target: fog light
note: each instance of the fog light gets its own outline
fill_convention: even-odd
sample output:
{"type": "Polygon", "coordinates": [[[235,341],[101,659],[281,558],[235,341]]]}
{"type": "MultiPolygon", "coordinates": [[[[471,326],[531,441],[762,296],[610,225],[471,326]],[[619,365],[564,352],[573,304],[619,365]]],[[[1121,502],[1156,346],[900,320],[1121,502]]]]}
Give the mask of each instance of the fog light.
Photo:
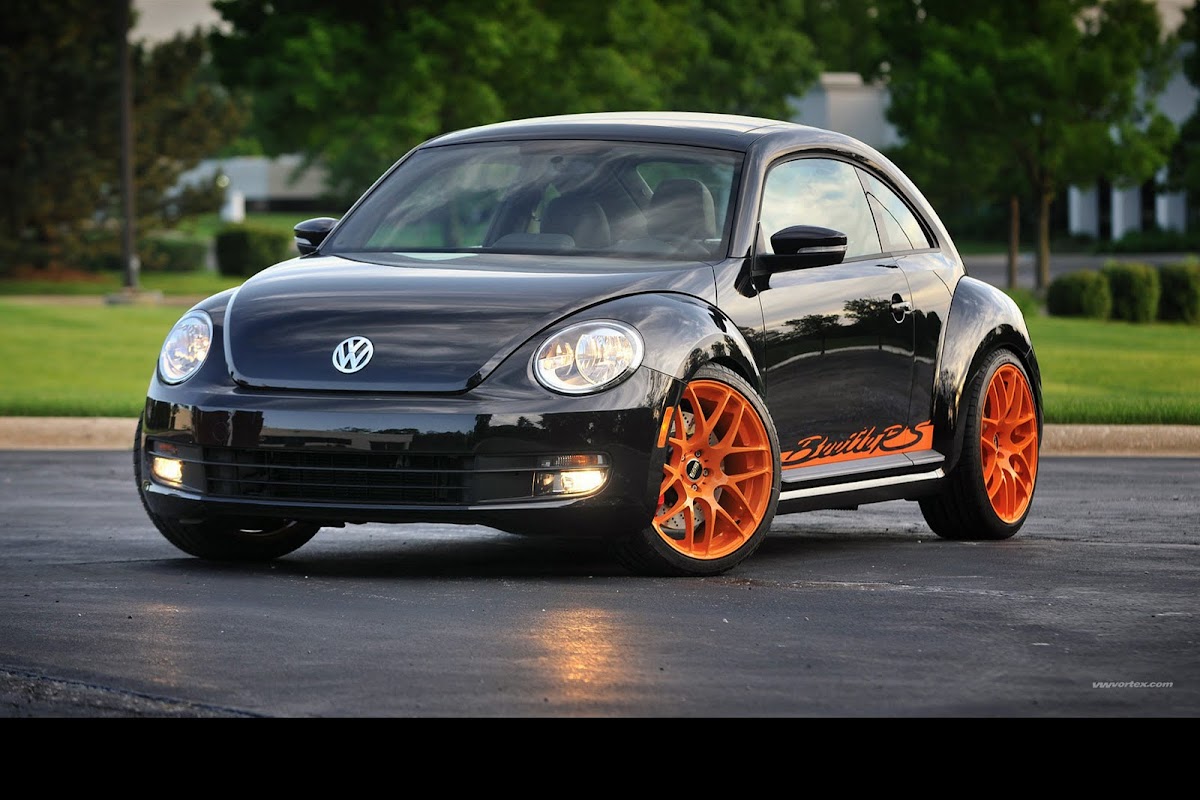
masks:
{"type": "Polygon", "coordinates": [[[603,485],[607,474],[601,470],[575,470],[561,473],[560,477],[564,493],[584,493],[593,491],[603,485]]]}
{"type": "Polygon", "coordinates": [[[541,469],[534,474],[534,496],[557,495],[575,495],[591,493],[599,489],[606,483],[608,476],[608,457],[602,454],[582,454],[542,457],[537,464],[541,469]]]}
{"type": "Polygon", "coordinates": [[[177,459],[154,456],[151,460],[151,470],[154,476],[162,482],[174,484],[181,484],[183,475],[182,462],[177,459]]]}

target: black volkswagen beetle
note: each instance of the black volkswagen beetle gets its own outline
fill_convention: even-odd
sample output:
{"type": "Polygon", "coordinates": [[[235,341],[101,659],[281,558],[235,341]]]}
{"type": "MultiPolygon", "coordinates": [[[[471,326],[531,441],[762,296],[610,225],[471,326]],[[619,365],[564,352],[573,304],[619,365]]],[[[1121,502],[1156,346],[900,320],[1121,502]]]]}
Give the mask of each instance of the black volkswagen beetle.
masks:
{"type": "Polygon", "coordinates": [[[494,124],[439,136],[409,151],[339,219],[310,219],[294,228],[299,254],[188,310],[166,337],[138,427],[134,456],[137,487],[153,525],[178,549],[204,559],[259,560],[288,555],[323,529],[358,523],[471,522],[514,533],[605,537],[626,568],[639,574],[705,576],[729,571],[757,550],[776,515],[902,499],[916,501],[935,534],[959,540],[1003,540],[1022,528],[1035,492],[1042,425],[1041,378],[1025,320],[1007,294],[968,276],[949,234],[918,188],[882,154],[845,135],[784,121],[690,113],[616,113],[559,116],[494,124]]]}

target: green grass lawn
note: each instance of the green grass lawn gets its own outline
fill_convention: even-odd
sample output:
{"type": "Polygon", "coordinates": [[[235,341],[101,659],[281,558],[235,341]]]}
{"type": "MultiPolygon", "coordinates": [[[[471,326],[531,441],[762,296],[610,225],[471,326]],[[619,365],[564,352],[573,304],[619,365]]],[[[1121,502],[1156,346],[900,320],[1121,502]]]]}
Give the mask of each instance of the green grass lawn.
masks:
{"type": "Polygon", "coordinates": [[[140,412],[160,347],[171,326],[186,309],[176,306],[83,306],[51,303],[27,304],[0,299],[0,414],[22,416],[111,416],[134,417],[140,412]]]}
{"type": "MultiPolygon", "coordinates": [[[[94,280],[22,280],[8,279],[0,280],[0,296],[42,295],[86,296],[93,295],[104,295],[120,291],[124,285],[124,275],[114,272],[93,273],[94,280]]],[[[141,290],[160,291],[167,296],[208,296],[241,283],[244,278],[221,276],[215,272],[198,271],[189,273],[141,272],[139,283],[141,290]]]]}
{"type": "MultiPolygon", "coordinates": [[[[0,414],[40,416],[137,416],[162,342],[171,325],[185,310],[184,306],[75,305],[0,299],[0,414]]],[[[1043,373],[1047,421],[1051,423],[1162,424],[1200,424],[1200,326],[1158,324],[1148,325],[1033,316],[1029,321],[1043,373]]]]}
{"type": "Polygon", "coordinates": [[[1177,424],[1200,425],[1200,327],[1177,324],[1139,324],[1037,316],[1028,320],[1042,372],[1046,417],[1049,423],[1124,424],[1177,424]]]}

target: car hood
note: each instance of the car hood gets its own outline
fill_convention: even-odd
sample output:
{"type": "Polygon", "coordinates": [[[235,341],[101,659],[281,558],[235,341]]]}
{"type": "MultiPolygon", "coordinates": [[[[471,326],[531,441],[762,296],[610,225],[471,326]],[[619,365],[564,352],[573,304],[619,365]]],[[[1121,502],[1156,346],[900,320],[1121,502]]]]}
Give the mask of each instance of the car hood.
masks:
{"type": "Polygon", "coordinates": [[[615,297],[651,291],[683,291],[712,300],[714,275],[709,264],[571,258],[569,272],[552,259],[526,255],[451,256],[427,254],[423,257],[372,253],[368,262],[352,255],[296,259],[273,267],[248,279],[232,298],[225,314],[225,350],[234,379],[245,386],[321,390],[452,393],[467,390],[482,381],[505,357],[548,326],[584,308],[615,297]],[[358,372],[344,373],[334,367],[334,350],[350,337],[366,337],[373,346],[373,356],[358,372]]]}

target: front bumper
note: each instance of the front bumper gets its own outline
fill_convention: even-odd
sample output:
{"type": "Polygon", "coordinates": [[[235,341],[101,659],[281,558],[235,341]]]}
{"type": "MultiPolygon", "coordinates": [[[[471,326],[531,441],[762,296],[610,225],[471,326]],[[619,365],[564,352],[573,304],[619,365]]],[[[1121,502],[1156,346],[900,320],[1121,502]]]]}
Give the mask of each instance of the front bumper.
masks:
{"type": "Polygon", "coordinates": [[[678,381],[644,366],[622,384],[594,396],[570,397],[481,386],[462,395],[375,395],[255,390],[201,383],[170,386],[154,381],[147,398],[139,447],[143,494],[152,514],[185,522],[212,519],[302,519],[325,525],[374,522],[449,522],[482,524],[517,533],[603,534],[649,523],[656,506],[665,452],[656,443],[664,410],[680,392],[678,381]],[[601,488],[577,494],[546,494],[549,474],[573,464],[586,464],[607,477],[601,488]],[[178,474],[168,480],[155,474],[154,458],[178,463],[178,474]]]}

